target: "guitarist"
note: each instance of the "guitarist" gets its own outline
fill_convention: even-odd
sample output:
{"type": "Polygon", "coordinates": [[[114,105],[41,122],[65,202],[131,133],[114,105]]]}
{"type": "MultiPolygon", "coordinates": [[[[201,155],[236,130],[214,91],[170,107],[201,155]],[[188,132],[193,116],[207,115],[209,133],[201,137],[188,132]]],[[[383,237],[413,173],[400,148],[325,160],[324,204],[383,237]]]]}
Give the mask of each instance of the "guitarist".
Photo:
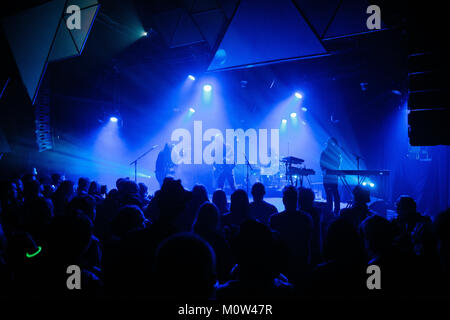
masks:
{"type": "Polygon", "coordinates": [[[174,173],[174,169],[175,165],[172,161],[171,156],[171,151],[172,149],[170,145],[166,143],[165,146],[162,151],[160,151],[157,157],[155,169],[155,176],[161,187],[165,177],[169,175],[174,173]]]}
{"type": "Polygon", "coordinates": [[[215,170],[215,175],[217,182],[217,186],[219,189],[223,189],[225,184],[225,180],[226,182],[227,180],[230,187],[233,192],[236,190],[234,179],[233,170],[235,166],[234,161],[233,164],[228,164],[226,159],[230,158],[227,152],[227,148],[225,144],[223,144],[223,163],[221,164],[214,163],[213,166],[215,170]]]}

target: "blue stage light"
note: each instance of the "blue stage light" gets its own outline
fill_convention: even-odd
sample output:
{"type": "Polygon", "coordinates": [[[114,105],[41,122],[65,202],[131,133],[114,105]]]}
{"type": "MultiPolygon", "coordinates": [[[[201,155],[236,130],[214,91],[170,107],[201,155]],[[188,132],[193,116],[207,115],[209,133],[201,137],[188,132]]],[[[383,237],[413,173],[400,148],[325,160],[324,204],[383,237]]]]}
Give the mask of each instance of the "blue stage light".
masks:
{"type": "Polygon", "coordinates": [[[145,30],[142,34],[142,36],[146,37],[148,34],[145,30]]]}
{"type": "Polygon", "coordinates": [[[306,107],[302,107],[301,109],[304,113],[305,111],[306,113],[307,109],[306,107]]]}
{"type": "Polygon", "coordinates": [[[210,92],[212,90],[212,86],[208,84],[207,84],[203,86],[203,90],[206,92],[210,92]]]}
{"type": "Polygon", "coordinates": [[[189,112],[191,113],[195,113],[195,109],[191,107],[190,109],[189,107],[189,112]]]}
{"type": "Polygon", "coordinates": [[[110,121],[115,123],[118,122],[118,118],[114,116],[112,116],[111,118],[110,116],[110,121]]]}
{"type": "Polygon", "coordinates": [[[196,79],[193,75],[189,75],[188,78],[193,81],[196,79]]]}
{"type": "Polygon", "coordinates": [[[297,99],[301,99],[302,98],[302,94],[298,92],[295,92],[295,96],[297,99]]]}
{"type": "Polygon", "coordinates": [[[285,124],[287,123],[287,120],[286,119],[282,119],[282,123],[285,124]]]}
{"type": "Polygon", "coordinates": [[[297,116],[298,115],[294,112],[290,114],[291,119],[292,118],[296,118],[297,116]]]}
{"type": "Polygon", "coordinates": [[[362,182],[362,185],[365,186],[370,186],[372,188],[376,187],[375,186],[375,184],[374,183],[369,181],[370,182],[362,182]]]}

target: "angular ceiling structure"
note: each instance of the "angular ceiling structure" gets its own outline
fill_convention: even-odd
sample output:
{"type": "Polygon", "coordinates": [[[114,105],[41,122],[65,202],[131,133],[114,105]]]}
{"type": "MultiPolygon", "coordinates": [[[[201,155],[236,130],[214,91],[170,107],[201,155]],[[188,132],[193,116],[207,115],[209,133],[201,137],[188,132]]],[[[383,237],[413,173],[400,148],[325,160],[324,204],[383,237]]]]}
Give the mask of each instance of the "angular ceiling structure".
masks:
{"type": "Polygon", "coordinates": [[[322,55],[327,53],[325,41],[337,38],[378,31],[379,30],[368,30],[366,24],[367,17],[368,19],[367,8],[371,4],[364,0],[241,0],[237,9],[208,68],[208,71],[226,70],[224,69],[250,67],[256,65],[322,55]]]}
{"type": "Polygon", "coordinates": [[[327,52],[317,36],[297,9],[291,0],[242,0],[208,69],[209,70],[227,69],[302,57],[323,54],[327,52]]]}
{"type": "Polygon", "coordinates": [[[23,83],[33,104],[36,98],[48,62],[80,55],[83,49],[92,25],[99,8],[98,0],[55,0],[22,12],[14,16],[6,18],[2,21],[3,29],[7,38],[23,83]],[[68,30],[66,22],[71,14],[67,14],[66,9],[71,5],[77,5],[80,9],[80,17],[81,29],[68,30]]]}
{"type": "Polygon", "coordinates": [[[217,43],[235,11],[239,0],[184,0],[180,7],[156,13],[152,15],[152,21],[155,27],[162,36],[167,44],[171,48],[195,44],[201,42],[206,42],[212,50],[215,48],[217,43]]]}

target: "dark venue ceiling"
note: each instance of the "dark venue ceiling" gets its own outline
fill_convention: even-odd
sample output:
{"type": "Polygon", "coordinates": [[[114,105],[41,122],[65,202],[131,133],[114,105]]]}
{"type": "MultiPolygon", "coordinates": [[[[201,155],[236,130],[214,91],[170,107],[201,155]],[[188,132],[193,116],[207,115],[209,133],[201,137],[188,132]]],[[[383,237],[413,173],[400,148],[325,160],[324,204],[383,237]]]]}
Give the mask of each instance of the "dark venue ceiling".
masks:
{"type": "MultiPolygon", "coordinates": [[[[106,0],[100,2],[101,8],[82,56],[73,59],[50,64],[47,74],[48,78],[59,79],[52,84],[52,89],[63,94],[82,96],[99,82],[113,72],[123,72],[136,66],[146,67],[149,73],[153,70],[165,70],[167,74],[179,67],[189,65],[191,69],[200,72],[206,71],[216,52],[239,3],[239,0],[196,0],[176,1],[170,0],[148,1],[126,1],[106,0]],[[135,35],[142,30],[149,31],[149,38],[140,39],[135,35]],[[64,77],[69,81],[61,81],[64,77]]],[[[395,31],[379,36],[333,38],[340,35],[354,33],[351,22],[340,29],[335,26],[348,20],[345,5],[356,1],[344,1],[342,5],[343,14],[335,14],[336,21],[327,26],[340,1],[292,1],[293,5],[297,6],[312,24],[313,29],[322,40],[325,50],[332,55],[342,55],[343,59],[339,66],[342,71],[346,70],[345,62],[353,64],[356,55],[362,60],[370,60],[368,53],[378,48],[398,45],[398,34],[392,35],[395,31]],[[353,56],[346,61],[345,54],[353,56]],[[328,33],[323,33],[328,27],[328,33]]],[[[387,8],[383,14],[384,25],[394,30],[403,23],[400,18],[404,14],[401,3],[394,5],[386,1],[382,2],[383,8],[387,8]]],[[[2,10],[2,16],[7,16],[48,1],[30,1],[25,4],[19,3],[9,10],[2,10]]],[[[13,61],[10,56],[8,60],[3,60],[6,69],[11,73],[16,72],[13,61]]],[[[6,43],[2,41],[3,52],[9,53],[6,43]]],[[[335,76],[339,76],[339,71],[328,70],[335,76]]]]}

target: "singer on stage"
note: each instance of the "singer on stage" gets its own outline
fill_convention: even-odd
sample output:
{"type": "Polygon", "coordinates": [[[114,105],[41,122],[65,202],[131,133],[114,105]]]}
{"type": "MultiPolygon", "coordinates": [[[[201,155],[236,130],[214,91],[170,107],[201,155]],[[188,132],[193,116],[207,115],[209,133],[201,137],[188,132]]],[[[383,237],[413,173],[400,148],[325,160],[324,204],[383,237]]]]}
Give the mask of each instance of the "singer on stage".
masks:
{"type": "Polygon", "coordinates": [[[160,185],[161,186],[166,176],[175,173],[173,169],[175,165],[172,161],[171,156],[172,146],[166,143],[164,149],[160,151],[157,157],[155,169],[155,174],[156,178],[160,185]]]}

